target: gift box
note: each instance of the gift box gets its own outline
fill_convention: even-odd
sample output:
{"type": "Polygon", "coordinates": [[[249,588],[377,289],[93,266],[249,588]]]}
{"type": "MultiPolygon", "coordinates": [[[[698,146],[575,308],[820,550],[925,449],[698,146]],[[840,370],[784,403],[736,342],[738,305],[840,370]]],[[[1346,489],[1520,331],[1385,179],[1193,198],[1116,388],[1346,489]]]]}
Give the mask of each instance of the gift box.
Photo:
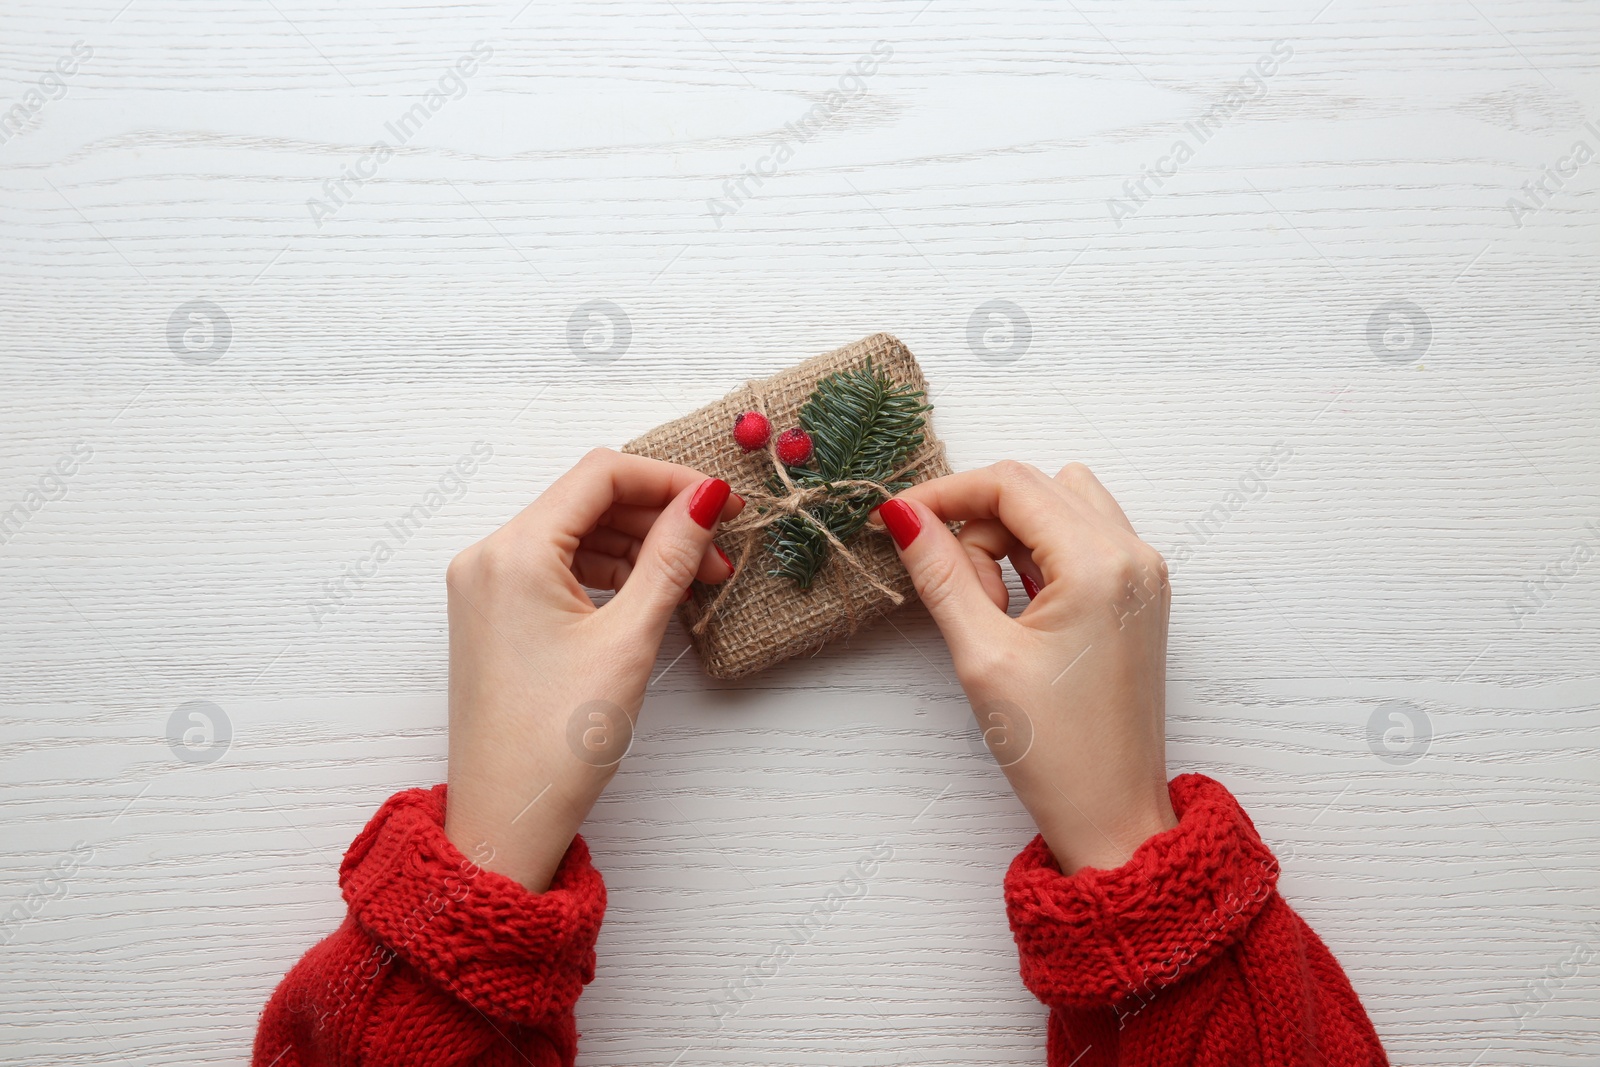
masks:
{"type": "Polygon", "coordinates": [[[725,480],[748,502],[744,513],[718,533],[717,543],[737,566],[733,579],[714,587],[696,582],[680,613],[706,673],[716,678],[740,678],[848,635],[913,598],[914,588],[887,534],[859,523],[890,491],[950,473],[943,447],[932,431],[924,375],[910,351],[894,336],[880,333],[746,385],[684,417],[664,424],[624,446],[624,451],[685,465],[725,480]],[[763,446],[747,450],[734,435],[735,424],[749,411],[765,417],[772,433],[763,446]],[[848,475],[851,449],[894,459],[874,478],[848,475]],[[793,431],[782,455],[793,457],[794,433],[817,447],[804,464],[781,461],[778,443],[787,429],[793,431]]]}

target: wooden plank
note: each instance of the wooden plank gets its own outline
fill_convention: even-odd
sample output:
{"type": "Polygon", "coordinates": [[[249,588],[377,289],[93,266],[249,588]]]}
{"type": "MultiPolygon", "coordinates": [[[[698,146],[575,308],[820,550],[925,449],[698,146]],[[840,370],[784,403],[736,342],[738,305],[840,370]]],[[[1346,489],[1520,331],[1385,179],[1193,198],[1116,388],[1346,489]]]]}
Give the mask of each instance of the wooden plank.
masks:
{"type": "MultiPolygon", "coordinates": [[[[1320,0],[1273,12],[1226,0],[1166,5],[612,3],[420,5],[16,1],[0,13],[0,117],[36,88],[50,98],[0,140],[0,510],[26,505],[0,545],[10,622],[0,630],[1,907],[11,908],[65,860],[72,877],[7,943],[0,1045],[20,1063],[239,1063],[261,1004],[286,967],[338,921],[337,858],[385,795],[444,775],[444,566],[596,444],[617,444],[757,376],[883,328],[923,361],[953,463],[1088,461],[1174,568],[1170,765],[1226,781],[1284,860],[1284,890],[1346,965],[1397,1064],[1580,1065],[1600,1051],[1600,970],[1565,965],[1575,946],[1600,947],[1600,698],[1594,664],[1600,585],[1580,546],[1600,545],[1596,168],[1550,178],[1580,140],[1600,150],[1599,9],[1549,0],[1501,5],[1320,0]],[[350,599],[330,607],[325,590],[478,443],[493,455],[350,599]],[[166,743],[170,719],[195,700],[222,710],[231,738],[215,763],[183,762],[166,743]],[[862,56],[877,63],[836,111],[827,102],[862,56]],[[371,146],[410,114],[416,128],[380,163],[371,146]],[[592,314],[599,300],[626,316],[627,347],[592,314]],[[433,87],[447,100],[420,122],[412,109],[433,87]]],[[[586,829],[612,891],[598,978],[581,1003],[582,1064],[1041,1064],[1045,1016],[1018,981],[998,883],[1029,822],[985,756],[932,622],[913,609],[841,646],[735,685],[707,682],[670,632],[635,752],[586,829]],[[894,851],[870,886],[718,1029],[715,1005],[792,920],[880,841],[894,851]]]]}

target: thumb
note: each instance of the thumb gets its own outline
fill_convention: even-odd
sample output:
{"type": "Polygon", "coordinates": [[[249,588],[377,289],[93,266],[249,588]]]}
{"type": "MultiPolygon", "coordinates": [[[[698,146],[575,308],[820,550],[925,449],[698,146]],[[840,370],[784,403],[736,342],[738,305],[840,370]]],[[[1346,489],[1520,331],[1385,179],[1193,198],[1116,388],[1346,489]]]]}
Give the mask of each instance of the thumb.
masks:
{"type": "Polygon", "coordinates": [[[880,506],[876,513],[890,533],[920,597],[953,650],[973,639],[979,628],[995,614],[996,606],[984,589],[969,553],[938,517],[923,503],[893,497],[880,506]]]}
{"type": "Polygon", "coordinates": [[[640,547],[639,555],[626,580],[608,606],[659,637],[694,579],[731,495],[728,481],[712,477],[689,489],[684,490],[660,512],[640,547]]]}

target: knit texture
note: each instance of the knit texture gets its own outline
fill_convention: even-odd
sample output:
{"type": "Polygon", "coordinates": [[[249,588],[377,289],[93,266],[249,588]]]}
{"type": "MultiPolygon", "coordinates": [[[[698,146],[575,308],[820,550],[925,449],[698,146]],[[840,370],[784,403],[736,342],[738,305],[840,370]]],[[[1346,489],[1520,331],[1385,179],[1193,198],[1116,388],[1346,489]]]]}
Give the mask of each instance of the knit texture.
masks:
{"type": "MultiPolygon", "coordinates": [[[[679,610],[706,673],[717,678],[734,678],[752,674],[788,658],[816,650],[829,641],[848,635],[896,607],[892,598],[862,579],[861,573],[832,553],[809,590],[799,590],[791,579],[768,575],[773,563],[763,548],[727,583],[731,590],[702,634],[693,630],[720,589],[695,583],[692,598],[679,610]]],[[[746,410],[760,410],[769,417],[775,433],[797,424],[799,412],[824,376],[871,365],[896,383],[927,393],[923,371],[905,345],[889,334],[880,333],[802,363],[765,380],[750,382],[722,399],[665,424],[622,447],[622,451],[689,466],[728,481],[736,492],[762,488],[774,470],[769,451],[745,452],[732,436],[735,420],[746,410]]],[[[888,537],[865,530],[846,542],[874,580],[911,602],[916,592],[888,537]]],[[[918,482],[951,474],[944,448],[932,431],[931,416],[922,429],[924,442],[906,461],[916,471],[902,480],[918,482]]],[[[724,536],[721,548],[732,553],[737,547],[724,536]]]]}
{"type": "Polygon", "coordinates": [[[1388,1064],[1381,1045],[1344,973],[1325,946],[1277,893],[1278,864],[1237,802],[1222,785],[1198,774],[1176,777],[1168,788],[1180,825],[1152,837],[1120,868],[1063,874],[1042,838],[1036,837],[1013,862],[1005,880],[1006,903],[1026,986],[1051,1009],[1047,1052],[1050,1067],[1351,1067],[1388,1064]]]}
{"type": "MultiPolygon", "coordinates": [[[[1049,1008],[1048,1063],[1055,1067],[1381,1067],[1388,1062],[1355,993],[1331,953],[1276,893],[1277,864],[1232,795],[1211,779],[1189,774],[1173,780],[1169,791],[1181,824],[1146,841],[1121,868],[1064,874],[1038,837],[1013,861],[1004,885],[1024,982],[1049,1008]]],[[[508,878],[476,867],[443,834],[446,788],[400,792],[387,802],[353,843],[340,870],[349,915],[339,930],[308,952],[275,991],[260,1021],[253,1061],[255,1067],[353,1067],[357,1065],[453,1065],[571,1067],[576,1052],[575,1002],[594,972],[594,949],[606,893],[581,838],[574,839],[548,891],[534,895],[508,878]]]]}
{"type": "Polygon", "coordinates": [[[508,877],[478,867],[448,840],[443,831],[447,788],[398,792],[386,802],[352,844],[340,868],[340,881],[349,916],[337,931],[307,953],[274,992],[258,1028],[253,1063],[258,1067],[475,1064],[571,1065],[576,1049],[575,1002],[594,973],[594,947],[605,905],[605,888],[582,839],[575,837],[546,892],[535,895],[508,877]]]}

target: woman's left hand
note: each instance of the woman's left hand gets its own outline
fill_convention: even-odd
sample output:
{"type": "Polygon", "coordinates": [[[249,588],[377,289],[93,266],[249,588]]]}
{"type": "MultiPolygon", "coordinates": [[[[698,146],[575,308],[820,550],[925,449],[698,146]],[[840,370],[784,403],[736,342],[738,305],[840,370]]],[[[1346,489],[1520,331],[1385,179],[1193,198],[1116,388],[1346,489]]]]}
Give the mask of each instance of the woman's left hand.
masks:
{"type": "Polygon", "coordinates": [[[744,505],[725,482],[686,467],[597,448],[506,525],[454,558],[447,573],[450,656],[449,788],[446,833],[456,846],[486,868],[508,875],[536,893],[545,890],[580,825],[610,779],[628,747],[665,628],[693,581],[722,582],[733,568],[711,541],[717,524],[738,514],[744,505]],[[598,609],[583,587],[617,590],[610,602],[598,609]]]}

